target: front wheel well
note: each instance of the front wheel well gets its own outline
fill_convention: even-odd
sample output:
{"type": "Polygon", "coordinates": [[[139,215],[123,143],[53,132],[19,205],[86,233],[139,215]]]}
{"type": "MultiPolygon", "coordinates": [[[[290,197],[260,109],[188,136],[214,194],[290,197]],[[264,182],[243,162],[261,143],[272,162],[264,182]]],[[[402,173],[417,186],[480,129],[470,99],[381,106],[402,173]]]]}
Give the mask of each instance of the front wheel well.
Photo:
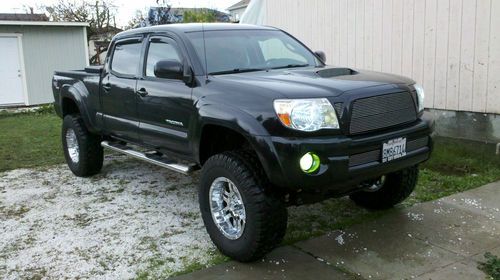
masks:
{"type": "Polygon", "coordinates": [[[241,134],[231,129],[222,126],[214,125],[205,125],[201,133],[199,155],[200,164],[203,165],[207,159],[216,154],[219,154],[223,152],[237,150],[252,150],[251,146],[247,139],[241,134]]]}

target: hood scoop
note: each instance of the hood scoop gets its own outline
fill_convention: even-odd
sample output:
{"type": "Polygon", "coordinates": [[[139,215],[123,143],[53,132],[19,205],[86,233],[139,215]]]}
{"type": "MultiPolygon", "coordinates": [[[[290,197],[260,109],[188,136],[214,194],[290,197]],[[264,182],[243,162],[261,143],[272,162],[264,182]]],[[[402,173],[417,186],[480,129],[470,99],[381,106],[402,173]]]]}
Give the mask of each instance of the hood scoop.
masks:
{"type": "Polygon", "coordinates": [[[316,72],[320,77],[325,78],[331,78],[341,76],[346,76],[353,75],[357,74],[357,72],[349,68],[343,68],[340,67],[336,68],[329,68],[320,70],[316,72]]]}

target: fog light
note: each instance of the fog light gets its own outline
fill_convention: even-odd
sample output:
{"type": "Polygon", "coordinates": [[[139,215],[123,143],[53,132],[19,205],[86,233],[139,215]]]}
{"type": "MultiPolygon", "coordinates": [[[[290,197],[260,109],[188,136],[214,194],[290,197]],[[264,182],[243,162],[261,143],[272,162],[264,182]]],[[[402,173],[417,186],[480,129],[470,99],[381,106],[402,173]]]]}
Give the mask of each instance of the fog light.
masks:
{"type": "Polygon", "coordinates": [[[319,156],[311,152],[309,152],[300,158],[300,166],[303,172],[308,173],[312,173],[318,170],[318,169],[320,165],[320,161],[319,156]]]}

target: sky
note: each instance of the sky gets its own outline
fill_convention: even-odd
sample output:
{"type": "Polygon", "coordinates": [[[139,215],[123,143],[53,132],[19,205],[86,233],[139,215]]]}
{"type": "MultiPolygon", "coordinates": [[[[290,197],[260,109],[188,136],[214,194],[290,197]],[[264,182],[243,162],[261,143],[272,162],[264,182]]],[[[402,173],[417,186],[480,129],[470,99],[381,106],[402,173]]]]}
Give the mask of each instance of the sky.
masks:
{"type": "MultiPolygon", "coordinates": [[[[114,0],[117,10],[117,15],[116,19],[118,27],[121,27],[127,25],[128,21],[134,16],[137,10],[146,10],[152,6],[157,6],[156,0],[141,0],[137,1],[131,0],[114,0]]],[[[23,6],[35,7],[35,11],[42,5],[48,6],[58,2],[57,0],[0,0],[0,13],[25,13],[23,6]]],[[[227,12],[225,9],[240,0],[171,0],[166,2],[170,4],[174,7],[199,7],[214,8],[218,10],[227,12]]]]}

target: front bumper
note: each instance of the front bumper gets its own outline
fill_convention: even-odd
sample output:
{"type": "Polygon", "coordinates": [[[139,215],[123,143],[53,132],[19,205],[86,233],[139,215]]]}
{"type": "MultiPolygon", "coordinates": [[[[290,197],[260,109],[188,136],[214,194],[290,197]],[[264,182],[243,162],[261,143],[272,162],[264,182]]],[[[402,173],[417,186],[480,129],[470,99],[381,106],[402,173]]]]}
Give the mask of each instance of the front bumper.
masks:
{"type": "Polygon", "coordinates": [[[358,190],[359,183],[368,180],[377,178],[383,175],[416,165],[427,160],[430,156],[432,149],[432,140],[431,136],[434,126],[434,120],[425,117],[409,125],[388,130],[364,135],[306,138],[269,137],[266,142],[272,145],[273,162],[267,162],[263,164],[269,178],[272,183],[282,188],[305,191],[327,191],[333,195],[343,195],[358,190]],[[383,142],[400,137],[407,137],[407,155],[399,159],[384,163],[381,162],[381,152],[383,142]],[[314,174],[306,174],[300,170],[299,160],[306,152],[314,152],[321,158],[321,165],[319,171],[314,174]]]}

